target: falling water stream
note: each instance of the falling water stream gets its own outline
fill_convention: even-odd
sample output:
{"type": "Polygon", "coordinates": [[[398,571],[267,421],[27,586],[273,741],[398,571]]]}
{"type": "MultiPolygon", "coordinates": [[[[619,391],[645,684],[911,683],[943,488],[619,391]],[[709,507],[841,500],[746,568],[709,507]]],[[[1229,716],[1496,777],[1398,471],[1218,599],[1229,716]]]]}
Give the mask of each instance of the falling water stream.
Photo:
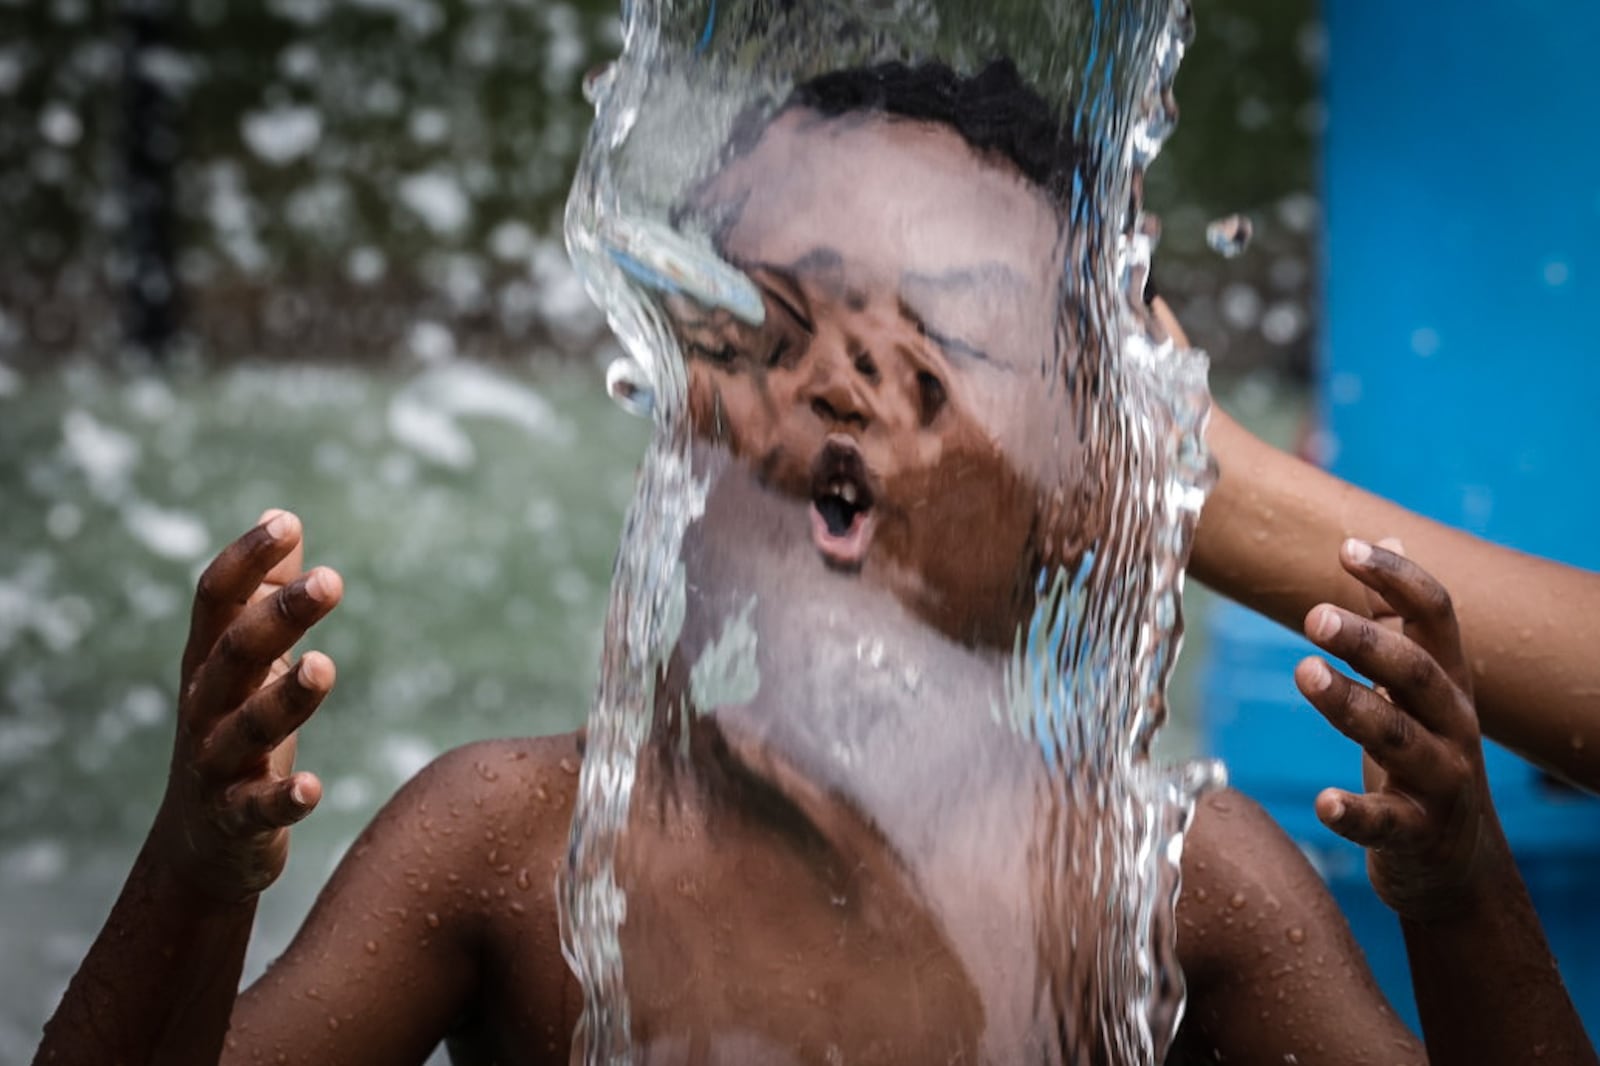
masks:
{"type": "Polygon", "coordinates": [[[1141,300],[1156,227],[1140,213],[1144,174],[1177,116],[1170,89],[1191,28],[1183,0],[1040,0],[1000,4],[936,0],[636,0],[625,6],[623,56],[588,83],[597,115],[567,209],[568,246],[628,354],[607,376],[613,395],[654,424],[620,549],[562,893],[563,947],[586,992],[577,1052],[585,1062],[1159,1063],[1182,1015],[1173,916],[1182,841],[1197,793],[1221,779],[1213,763],[1161,768],[1149,759],[1179,638],[1182,567],[1209,475],[1200,434],[1208,404],[1203,357],[1174,347],[1141,300]]]}

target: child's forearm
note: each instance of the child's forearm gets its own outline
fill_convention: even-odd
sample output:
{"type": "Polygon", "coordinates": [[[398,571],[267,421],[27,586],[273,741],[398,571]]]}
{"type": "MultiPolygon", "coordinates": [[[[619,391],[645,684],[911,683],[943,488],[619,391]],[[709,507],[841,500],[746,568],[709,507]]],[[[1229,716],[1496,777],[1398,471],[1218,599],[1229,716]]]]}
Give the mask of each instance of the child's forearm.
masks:
{"type": "Polygon", "coordinates": [[[1598,1059],[1564,985],[1525,887],[1501,839],[1498,843],[1502,869],[1494,891],[1483,893],[1474,905],[1453,920],[1425,923],[1401,920],[1430,1064],[1434,1065],[1537,1062],[1551,1066],[1596,1066],[1598,1059]]]}
{"type": "Polygon", "coordinates": [[[39,1064],[215,1064],[219,1059],[237,991],[256,906],[255,897],[232,903],[217,902],[187,888],[148,854],[148,848],[138,857],[108,920],[44,1030],[44,1040],[34,1061],[39,1064]]]}
{"type": "Polygon", "coordinates": [[[1309,608],[1330,601],[1364,613],[1362,586],[1332,562],[1345,537],[1396,537],[1452,591],[1471,666],[1484,733],[1589,789],[1600,790],[1600,664],[1592,650],[1600,644],[1600,576],[1502,548],[1425,518],[1346,483],[1253,437],[1219,410],[1214,412],[1208,438],[1219,465],[1219,479],[1201,517],[1190,571],[1199,581],[1287,626],[1298,628],[1309,608]]]}

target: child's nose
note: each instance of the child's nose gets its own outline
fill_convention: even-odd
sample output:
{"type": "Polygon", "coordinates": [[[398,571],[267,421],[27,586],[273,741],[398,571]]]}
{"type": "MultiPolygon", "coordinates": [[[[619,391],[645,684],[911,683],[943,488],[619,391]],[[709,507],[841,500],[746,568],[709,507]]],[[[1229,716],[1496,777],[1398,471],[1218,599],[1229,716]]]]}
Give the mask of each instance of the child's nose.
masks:
{"type": "Polygon", "coordinates": [[[870,387],[878,374],[868,355],[853,356],[840,351],[822,353],[813,362],[813,373],[805,392],[805,398],[814,414],[825,423],[832,425],[852,425],[864,429],[872,419],[870,387]]]}

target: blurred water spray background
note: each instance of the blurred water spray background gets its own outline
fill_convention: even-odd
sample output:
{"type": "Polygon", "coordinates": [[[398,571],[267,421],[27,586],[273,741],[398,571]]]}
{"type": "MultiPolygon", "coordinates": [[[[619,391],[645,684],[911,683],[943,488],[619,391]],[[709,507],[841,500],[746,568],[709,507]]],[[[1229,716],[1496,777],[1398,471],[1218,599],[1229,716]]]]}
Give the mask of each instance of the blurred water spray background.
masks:
{"type": "MultiPolygon", "coordinates": [[[[588,118],[580,77],[618,49],[615,6],[508,0],[122,0],[0,0],[0,896],[0,1061],[22,1060],[109,905],[160,795],[177,667],[192,580],[211,552],[271,505],[296,508],[309,526],[312,557],[346,574],[347,602],[314,640],[340,662],[339,691],[304,734],[302,762],[328,782],[324,808],[300,830],[286,881],[265,897],[250,974],[281,948],[340,852],[397,784],[442,750],[477,737],[565,730],[581,722],[594,677],[610,560],[646,428],[604,399],[599,370],[616,354],[565,261],[558,216],[588,118]]],[[[1213,382],[1227,407],[1282,443],[1293,439],[1310,352],[1318,212],[1312,181],[1322,37],[1313,6],[1302,0],[1215,0],[1199,11],[1198,37],[1178,81],[1183,121],[1149,180],[1147,203],[1165,222],[1156,282],[1214,363],[1213,382]],[[1226,261],[1207,248],[1207,222],[1237,212],[1251,220],[1250,249],[1226,261]]],[[[1180,725],[1188,697],[1181,676],[1173,693],[1180,725]]]]}

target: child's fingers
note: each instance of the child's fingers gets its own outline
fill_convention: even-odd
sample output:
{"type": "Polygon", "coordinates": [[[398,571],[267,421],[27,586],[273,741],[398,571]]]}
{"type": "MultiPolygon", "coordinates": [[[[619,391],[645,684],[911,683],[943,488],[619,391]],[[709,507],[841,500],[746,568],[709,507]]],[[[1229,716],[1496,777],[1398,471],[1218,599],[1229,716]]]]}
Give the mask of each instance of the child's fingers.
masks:
{"type": "Polygon", "coordinates": [[[1320,659],[1314,657],[1303,660],[1295,669],[1295,680],[1303,695],[1337,730],[1360,745],[1379,768],[1425,795],[1444,795],[1457,785],[1441,740],[1370,688],[1341,675],[1320,659]]]}
{"type": "Polygon", "coordinates": [[[336,606],[342,594],[342,582],[336,572],[320,566],[303,577],[279,590],[272,598],[249,605],[228,627],[198,670],[184,704],[196,725],[208,729],[215,721],[238,706],[264,680],[276,659],[287,652],[310,628],[336,606]]]}
{"type": "MultiPolygon", "coordinates": [[[[1397,610],[1385,598],[1382,593],[1369,585],[1363,584],[1363,591],[1368,616],[1388,628],[1402,632],[1404,621],[1397,610]]],[[[1402,543],[1397,538],[1385,538],[1378,541],[1376,546],[1381,547],[1403,557],[1405,555],[1402,543]]]]}
{"type": "Polygon", "coordinates": [[[257,525],[223,549],[208,566],[197,582],[188,639],[182,658],[182,678],[186,685],[222,634],[244,608],[255,591],[271,572],[279,568],[299,545],[301,529],[298,518],[289,512],[271,509],[263,514],[257,525]]]}
{"type": "Polygon", "coordinates": [[[1341,547],[1341,560],[1346,570],[1384,599],[1404,620],[1404,632],[1422,647],[1464,691],[1470,691],[1470,682],[1452,601],[1448,591],[1431,575],[1400,553],[1356,539],[1349,539],[1341,547]]]}
{"type": "Polygon", "coordinates": [[[253,693],[240,707],[220,720],[207,742],[204,754],[197,767],[204,776],[224,782],[261,765],[276,748],[314,713],[334,684],[333,661],[318,652],[308,652],[297,667],[253,693]]]}
{"type": "Polygon", "coordinates": [[[1414,719],[1441,736],[1458,739],[1471,727],[1470,707],[1464,706],[1464,696],[1434,657],[1408,635],[1397,633],[1372,620],[1329,604],[1320,604],[1307,615],[1305,630],[1307,637],[1381,687],[1414,719]]]}
{"type": "Polygon", "coordinates": [[[306,817],[320,801],[322,790],[320,781],[313,773],[302,772],[277,780],[260,780],[241,784],[230,791],[222,816],[225,829],[237,836],[250,836],[290,826],[306,817]]]}
{"type": "Polygon", "coordinates": [[[1332,831],[1364,848],[1379,849],[1402,847],[1424,839],[1430,834],[1426,814],[1414,802],[1394,793],[1380,792],[1357,795],[1337,789],[1326,789],[1317,797],[1315,808],[1319,819],[1332,831]]]}

